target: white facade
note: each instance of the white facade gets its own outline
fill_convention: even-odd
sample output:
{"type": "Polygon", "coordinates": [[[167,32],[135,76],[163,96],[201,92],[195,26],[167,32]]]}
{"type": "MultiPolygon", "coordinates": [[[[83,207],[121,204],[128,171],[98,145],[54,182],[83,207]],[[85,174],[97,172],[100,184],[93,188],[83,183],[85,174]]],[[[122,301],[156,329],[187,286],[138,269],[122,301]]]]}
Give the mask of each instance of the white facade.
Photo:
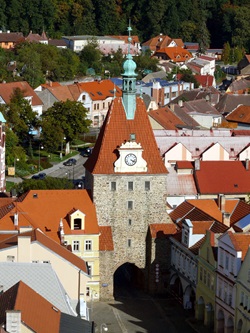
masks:
{"type": "Polygon", "coordinates": [[[205,161],[221,161],[230,160],[229,157],[229,153],[218,143],[216,143],[213,145],[204,152],[203,152],[202,156],[202,160],[205,161]]]}

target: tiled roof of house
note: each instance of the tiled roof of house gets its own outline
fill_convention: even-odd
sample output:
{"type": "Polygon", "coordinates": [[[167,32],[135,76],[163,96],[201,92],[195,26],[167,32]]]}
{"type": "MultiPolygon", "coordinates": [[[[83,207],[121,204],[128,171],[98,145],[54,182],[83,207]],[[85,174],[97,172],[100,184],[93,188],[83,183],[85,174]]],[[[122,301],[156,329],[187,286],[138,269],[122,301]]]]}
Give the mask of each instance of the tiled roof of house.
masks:
{"type": "Polygon", "coordinates": [[[87,268],[85,261],[79,257],[75,255],[64,247],[60,245],[56,242],[48,237],[44,234],[38,229],[28,231],[20,234],[16,234],[12,236],[9,234],[7,239],[2,240],[0,243],[0,249],[8,248],[10,247],[17,246],[18,240],[18,236],[30,236],[31,238],[31,242],[34,243],[38,243],[47,248],[51,251],[55,253],[66,260],[70,263],[75,266],[79,269],[87,274],[88,271],[87,268]]]}
{"type": "MultiPolygon", "coordinates": [[[[18,213],[18,228],[24,226],[30,226],[33,228],[38,228],[50,238],[51,238],[57,242],[60,242],[58,230],[61,219],[63,223],[64,232],[66,235],[74,233],[85,234],[99,234],[99,229],[96,214],[95,207],[88,194],[87,190],[78,191],[76,190],[31,190],[16,201],[13,208],[10,208],[8,212],[5,211],[5,215],[0,218],[0,230],[16,230],[13,220],[14,213],[18,213]],[[85,214],[85,230],[70,230],[69,215],[73,208],[78,209],[85,214]]],[[[2,211],[2,208],[0,208],[0,215],[2,211]]]]}
{"type": "MultiPolygon", "coordinates": [[[[125,35],[111,35],[108,37],[112,37],[113,38],[122,40],[126,43],[128,43],[128,40],[129,36],[125,35]]],[[[131,44],[134,45],[136,44],[134,43],[140,43],[139,38],[137,35],[134,35],[130,36],[131,40],[131,44]]]]}
{"type": "Polygon", "coordinates": [[[52,45],[58,47],[65,47],[65,48],[67,47],[67,43],[62,39],[49,39],[48,42],[49,45],[52,45]]]}
{"type": "Polygon", "coordinates": [[[199,193],[204,194],[213,194],[217,193],[230,194],[243,194],[249,192],[250,184],[250,172],[246,168],[244,162],[240,161],[200,161],[200,169],[195,171],[196,185],[199,193]]]}
{"type": "Polygon", "coordinates": [[[0,34],[0,43],[4,42],[8,43],[6,42],[11,42],[16,43],[20,41],[23,41],[24,39],[24,37],[22,33],[18,32],[10,32],[6,33],[2,32],[0,34]]]}
{"type": "Polygon", "coordinates": [[[187,127],[192,128],[199,128],[200,126],[198,122],[186,112],[185,111],[184,109],[177,104],[176,104],[172,107],[174,111],[174,112],[178,118],[182,120],[187,126],[187,127]]]}
{"type": "Polygon", "coordinates": [[[61,315],[61,311],[32,289],[27,285],[24,282],[20,281],[9,289],[4,293],[0,297],[0,322],[2,325],[5,321],[6,315],[6,310],[16,310],[21,311],[21,321],[35,332],[44,333],[52,332],[55,333],[59,332],[60,319],[61,315]]]}
{"type": "Polygon", "coordinates": [[[192,57],[191,53],[187,50],[181,47],[177,46],[178,47],[165,47],[155,51],[154,55],[152,56],[158,56],[161,54],[166,54],[170,60],[174,61],[175,62],[184,62],[191,58],[193,58],[192,57]]]}
{"type": "Polygon", "coordinates": [[[172,223],[166,223],[168,224],[162,223],[153,223],[149,225],[149,228],[151,236],[154,239],[159,238],[163,238],[168,237],[175,234],[178,230],[176,224],[172,223]]]}
{"type": "Polygon", "coordinates": [[[250,244],[250,233],[234,233],[230,231],[228,231],[228,234],[233,244],[236,251],[242,251],[242,255],[241,259],[244,260],[246,254],[249,248],[250,244]]]}
{"type": "Polygon", "coordinates": [[[32,97],[31,102],[32,106],[43,105],[43,103],[36,93],[34,91],[30,85],[25,81],[20,81],[20,82],[0,83],[0,95],[4,101],[5,103],[9,103],[12,95],[15,89],[19,88],[23,93],[24,97],[32,97]]]}
{"type": "Polygon", "coordinates": [[[214,81],[214,77],[211,75],[196,75],[194,76],[197,81],[202,87],[206,87],[213,86],[214,81]]]}
{"type": "Polygon", "coordinates": [[[227,113],[226,118],[229,122],[230,121],[241,123],[250,124],[250,106],[243,105],[239,105],[239,106],[228,114],[227,113]]]}
{"type": "Polygon", "coordinates": [[[28,35],[25,39],[26,41],[31,42],[39,42],[48,41],[48,39],[44,31],[42,34],[43,35],[36,34],[38,33],[33,33],[31,30],[28,35]]]}
{"type": "Polygon", "coordinates": [[[199,250],[201,246],[204,242],[205,240],[205,236],[203,237],[197,242],[192,246],[188,249],[193,253],[193,254],[198,255],[199,251],[199,250]]]}
{"type": "MultiPolygon", "coordinates": [[[[191,174],[179,174],[172,168],[168,168],[167,182],[166,193],[168,196],[175,195],[196,195],[197,193],[193,175],[191,174]]],[[[188,161],[187,164],[189,164],[188,161]]]]}
{"type": "Polygon", "coordinates": [[[250,106],[250,95],[248,94],[243,94],[238,95],[234,94],[224,94],[220,99],[218,103],[215,106],[215,107],[219,112],[223,114],[227,114],[234,110],[235,109],[240,105],[245,105],[250,106]]]}
{"type": "Polygon", "coordinates": [[[217,110],[217,109],[204,99],[199,99],[197,100],[183,102],[183,108],[187,113],[192,114],[202,114],[209,115],[207,114],[214,115],[221,115],[217,110]]]}
{"type": "Polygon", "coordinates": [[[112,231],[110,226],[100,226],[99,228],[100,232],[99,243],[99,251],[113,251],[114,249],[114,247],[112,235],[112,231]]]}
{"type": "Polygon", "coordinates": [[[149,40],[143,43],[142,42],[142,46],[149,46],[152,51],[155,51],[157,47],[159,48],[168,46],[171,39],[169,36],[160,34],[160,35],[157,36],[152,38],[149,40]]]}
{"type": "Polygon", "coordinates": [[[181,127],[185,126],[185,123],[179,118],[167,107],[165,107],[158,109],[149,111],[149,116],[151,117],[163,127],[163,128],[168,129],[176,129],[177,127],[181,127]]]}
{"type": "Polygon", "coordinates": [[[58,82],[49,81],[49,82],[42,84],[41,83],[41,87],[45,88],[52,87],[59,87],[62,85],[58,82]]]}
{"type": "Polygon", "coordinates": [[[229,93],[233,93],[237,92],[238,93],[242,93],[242,94],[249,90],[250,86],[250,81],[242,78],[243,79],[233,81],[229,86],[226,92],[229,93]]]}
{"type": "Polygon", "coordinates": [[[193,227],[193,234],[202,234],[206,235],[204,234],[207,232],[205,231],[210,229],[214,222],[215,221],[192,221],[193,227]]]}
{"type": "Polygon", "coordinates": [[[134,120],[127,120],[122,100],[122,98],[115,98],[113,101],[108,112],[94,148],[92,154],[85,163],[85,168],[93,174],[114,174],[114,163],[118,157],[117,147],[130,140],[131,133],[136,135],[135,141],[140,144],[144,150],[141,156],[147,161],[147,171],[144,173],[151,174],[166,174],[167,172],[158,150],[156,143],[143,100],[140,98],[136,98],[136,108],[134,120]],[[140,131],[142,127],[144,131],[140,131]]]}
{"type": "Polygon", "coordinates": [[[179,96],[172,100],[171,99],[171,104],[176,104],[180,101],[178,100],[183,100],[190,101],[200,99],[205,99],[208,97],[211,104],[214,105],[218,103],[220,99],[221,95],[221,93],[213,87],[211,85],[210,87],[200,88],[195,89],[186,91],[183,91],[179,96]]]}
{"type": "Polygon", "coordinates": [[[57,100],[61,101],[65,101],[68,99],[73,101],[77,101],[80,95],[84,92],[88,93],[92,100],[104,100],[115,95],[119,97],[122,95],[121,89],[117,86],[110,80],[100,80],[102,81],[82,82],[76,83],[69,85],[62,86],[56,87],[46,87],[54,96],[57,100]],[[116,90],[114,93],[114,89],[116,90]]]}

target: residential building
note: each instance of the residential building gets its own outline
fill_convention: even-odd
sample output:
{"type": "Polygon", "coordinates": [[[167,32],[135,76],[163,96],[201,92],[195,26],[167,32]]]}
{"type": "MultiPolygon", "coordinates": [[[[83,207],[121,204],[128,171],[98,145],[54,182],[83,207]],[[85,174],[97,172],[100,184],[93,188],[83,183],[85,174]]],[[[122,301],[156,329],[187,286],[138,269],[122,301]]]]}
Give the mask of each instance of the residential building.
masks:
{"type": "Polygon", "coordinates": [[[41,295],[22,281],[20,281],[0,295],[0,326],[5,328],[7,332],[36,332],[45,333],[50,332],[57,333],[69,333],[74,332],[91,333],[93,330],[93,323],[65,313],[59,309],[52,303],[47,300],[41,295]]]}
{"type": "Polygon", "coordinates": [[[215,58],[214,58],[208,56],[202,55],[200,56],[195,58],[191,60],[186,63],[187,68],[189,68],[194,74],[205,75],[209,75],[214,76],[215,68],[215,58]]]}
{"type": "MultiPolygon", "coordinates": [[[[57,276],[65,291],[73,309],[72,313],[78,312],[79,316],[80,303],[85,301],[85,313],[82,315],[85,319],[88,318],[88,313],[86,313],[86,296],[89,286],[88,284],[91,278],[88,274],[88,268],[86,262],[71,252],[71,251],[52,240],[38,229],[26,228],[20,228],[20,232],[13,235],[13,233],[8,235],[8,238],[0,242],[0,263],[6,263],[13,262],[13,271],[17,269],[21,270],[20,265],[15,265],[15,263],[26,263],[26,269],[30,269],[28,264],[34,263],[33,267],[36,266],[49,264],[57,276]]],[[[10,284],[12,280],[8,273],[9,271],[5,270],[6,280],[7,278],[10,284]]],[[[13,273],[13,276],[18,280],[18,273],[16,277],[13,273]]],[[[4,265],[1,269],[4,270],[4,265]]],[[[6,284],[4,290],[6,290],[6,284]]]]}
{"type": "Polygon", "coordinates": [[[203,322],[205,326],[212,330],[214,326],[215,297],[216,283],[217,252],[217,240],[220,234],[216,234],[207,229],[206,234],[204,241],[199,250],[198,265],[198,273],[196,293],[196,310],[195,315],[196,319],[203,322]]]}
{"type": "Polygon", "coordinates": [[[31,107],[33,111],[37,113],[38,116],[41,116],[43,103],[36,93],[28,83],[29,82],[23,81],[19,81],[21,82],[0,83],[0,104],[4,105],[9,103],[12,95],[15,90],[19,88],[22,93],[24,98],[25,99],[29,102],[31,107]]]}
{"type": "Polygon", "coordinates": [[[250,331],[250,270],[249,266],[250,258],[250,251],[248,247],[245,257],[238,274],[236,281],[236,287],[235,310],[235,332],[240,333],[246,332],[249,333],[250,331]]]}
{"type": "Polygon", "coordinates": [[[12,32],[8,31],[6,32],[0,31],[0,47],[4,49],[12,49],[19,43],[24,41],[24,37],[22,33],[12,32]]]}
{"type": "Polygon", "coordinates": [[[218,238],[218,258],[217,271],[216,294],[216,306],[215,329],[215,333],[223,333],[221,332],[233,333],[235,325],[236,288],[236,279],[240,270],[241,266],[249,247],[250,239],[250,233],[235,233],[231,231],[228,231],[218,238]]]}
{"type": "Polygon", "coordinates": [[[148,113],[151,125],[153,130],[156,129],[167,129],[176,130],[180,127],[184,127],[187,125],[179,118],[167,107],[162,107],[164,108],[159,108],[155,110],[150,110],[148,113]]]}
{"type": "Polygon", "coordinates": [[[192,57],[192,54],[187,50],[181,47],[177,46],[173,47],[167,47],[159,49],[154,52],[153,57],[156,57],[160,62],[165,61],[171,61],[179,65],[182,65],[189,61],[192,57]]]}
{"type": "Polygon", "coordinates": [[[242,78],[237,80],[232,81],[232,82],[229,86],[226,91],[227,94],[234,94],[238,95],[243,94],[248,94],[250,90],[250,80],[248,80],[246,79],[242,78]]]}
{"type": "Polygon", "coordinates": [[[86,175],[86,187],[90,192],[96,208],[98,222],[100,226],[111,227],[114,248],[112,252],[100,253],[101,298],[114,298],[117,284],[117,279],[121,274],[124,278],[129,274],[128,283],[132,281],[141,288],[147,288],[150,274],[156,275],[153,267],[149,274],[146,265],[146,236],[153,217],[155,223],[171,223],[166,210],[164,196],[167,172],[159,153],[150,124],[144,102],[141,98],[136,96],[136,65],[129,53],[123,65],[123,82],[122,97],[115,97],[112,102],[91,155],[85,163],[86,175]]]}
{"type": "Polygon", "coordinates": [[[239,105],[232,111],[226,115],[226,120],[235,124],[236,124],[238,130],[239,129],[249,129],[250,127],[250,115],[249,117],[250,106],[246,105],[239,105]]]}
{"type": "Polygon", "coordinates": [[[179,47],[183,48],[184,46],[184,44],[182,40],[180,39],[173,39],[166,35],[163,35],[162,33],[158,35],[143,43],[142,44],[142,51],[145,52],[146,50],[150,50],[152,54],[158,50],[167,47],[179,47]]]}
{"type": "Polygon", "coordinates": [[[95,207],[86,190],[76,191],[78,190],[31,190],[20,197],[10,205],[10,203],[0,208],[2,212],[0,220],[0,231],[8,230],[11,231],[20,230],[20,228],[29,226],[34,229],[38,228],[48,237],[63,246],[69,246],[74,254],[84,260],[88,266],[88,272],[90,276],[86,286],[90,298],[92,288],[95,291],[94,300],[99,298],[99,230],[95,207]]]}
{"type": "Polygon", "coordinates": [[[245,54],[244,56],[239,62],[237,66],[238,69],[240,74],[242,77],[246,77],[249,76],[250,72],[250,56],[249,54],[245,54]]]}

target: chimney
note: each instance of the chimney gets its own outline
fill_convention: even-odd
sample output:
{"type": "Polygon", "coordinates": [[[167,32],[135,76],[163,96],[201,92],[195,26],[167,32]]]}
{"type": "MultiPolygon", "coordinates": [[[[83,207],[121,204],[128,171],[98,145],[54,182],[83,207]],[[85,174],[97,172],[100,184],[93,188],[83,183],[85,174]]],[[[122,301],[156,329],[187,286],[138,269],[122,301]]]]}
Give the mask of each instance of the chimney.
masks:
{"type": "Polygon", "coordinates": [[[249,169],[249,160],[247,157],[245,161],[245,165],[247,172],[249,169]]]}
{"type": "Polygon", "coordinates": [[[64,240],[65,242],[64,234],[65,236],[64,230],[62,218],[60,220],[59,226],[59,230],[60,234],[61,244],[64,245],[64,240]]]}
{"type": "Polygon", "coordinates": [[[222,223],[228,227],[230,227],[230,213],[223,212],[222,215],[222,223]]]}
{"type": "Polygon", "coordinates": [[[21,331],[21,311],[17,310],[6,310],[6,331],[10,333],[20,333],[21,331]]]}
{"type": "Polygon", "coordinates": [[[219,194],[218,197],[218,205],[221,212],[225,212],[225,195],[223,194],[219,194]]]}
{"type": "Polygon", "coordinates": [[[182,109],[183,105],[183,100],[180,99],[178,102],[179,107],[181,107],[182,109]]]}
{"type": "Polygon", "coordinates": [[[195,171],[199,171],[200,169],[200,159],[195,159],[195,171]]]}

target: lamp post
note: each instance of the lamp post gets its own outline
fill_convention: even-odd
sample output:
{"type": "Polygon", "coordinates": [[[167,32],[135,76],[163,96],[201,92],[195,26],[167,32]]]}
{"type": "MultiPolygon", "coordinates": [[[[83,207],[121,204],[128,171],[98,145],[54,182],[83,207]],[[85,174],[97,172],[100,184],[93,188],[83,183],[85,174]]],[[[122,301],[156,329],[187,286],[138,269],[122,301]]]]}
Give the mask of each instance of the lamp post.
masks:
{"type": "Polygon", "coordinates": [[[108,328],[106,324],[104,323],[102,323],[100,329],[101,327],[101,333],[103,332],[107,332],[108,330],[108,328]]]}
{"type": "Polygon", "coordinates": [[[38,171],[40,171],[41,158],[40,154],[40,150],[44,148],[40,143],[39,146],[39,162],[38,171]]]}
{"type": "Polygon", "coordinates": [[[14,158],[14,177],[15,179],[16,171],[16,162],[20,160],[18,158],[14,158]]]}

